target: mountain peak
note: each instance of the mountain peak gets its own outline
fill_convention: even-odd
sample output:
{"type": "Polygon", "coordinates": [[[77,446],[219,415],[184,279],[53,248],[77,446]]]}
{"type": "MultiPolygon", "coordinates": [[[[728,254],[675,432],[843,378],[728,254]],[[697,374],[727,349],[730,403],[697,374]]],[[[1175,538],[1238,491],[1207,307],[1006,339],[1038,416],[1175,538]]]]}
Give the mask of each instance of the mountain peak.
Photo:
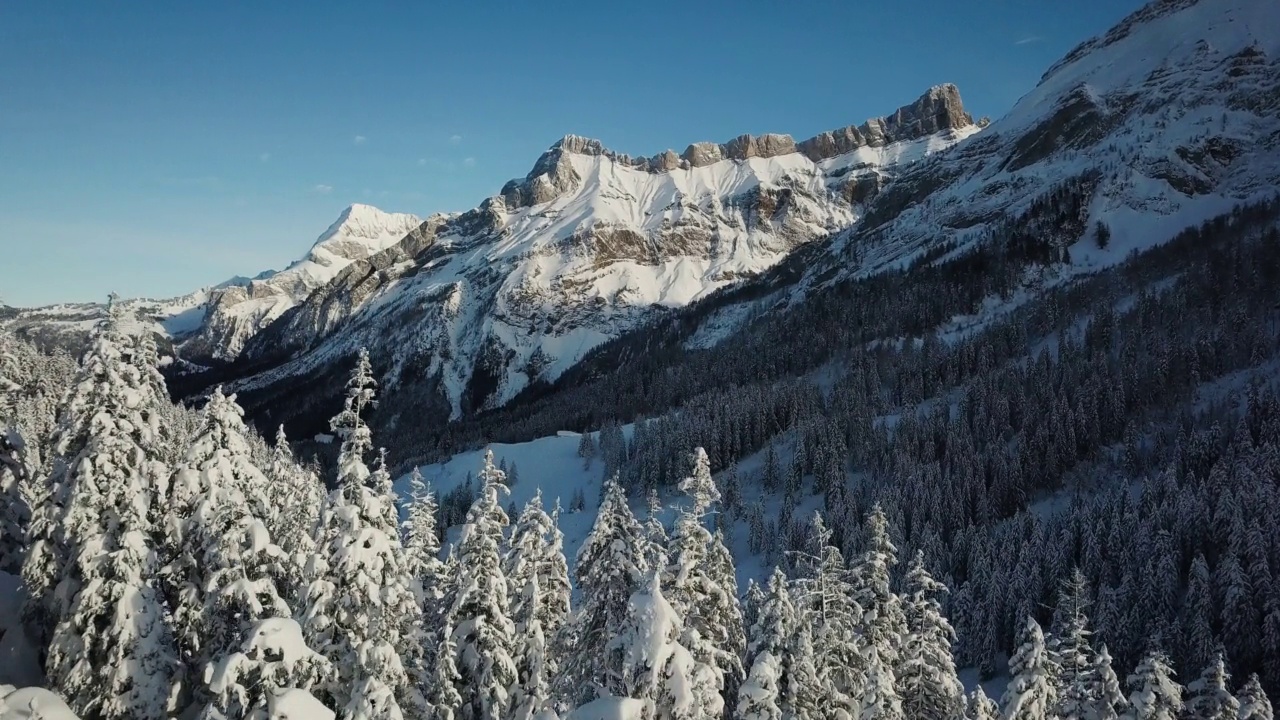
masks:
{"type": "Polygon", "coordinates": [[[757,157],[766,158],[800,152],[816,162],[868,146],[878,147],[897,142],[913,140],[943,131],[960,129],[974,125],[973,119],[964,109],[959,90],[953,83],[933,85],[915,101],[898,109],[891,115],[870,119],[861,125],[830,131],[798,143],[790,135],[769,133],[757,136],[744,134],[723,143],[699,142],[691,144],[680,154],[670,149],[649,157],[634,157],[607,148],[602,141],[573,134],[566,134],[540,156],[525,178],[511,180],[502,188],[501,195],[507,207],[535,205],[548,201],[577,181],[576,171],[562,160],[565,154],[607,157],[615,163],[653,174],[705,166],[726,160],[740,161],[757,157]]]}
{"type": "Polygon", "coordinates": [[[336,238],[350,238],[371,240],[383,238],[388,235],[395,235],[397,239],[421,224],[421,220],[414,215],[403,213],[391,213],[371,205],[359,203],[353,203],[341,212],[338,217],[325,232],[320,235],[312,247],[316,247],[336,238]]]}

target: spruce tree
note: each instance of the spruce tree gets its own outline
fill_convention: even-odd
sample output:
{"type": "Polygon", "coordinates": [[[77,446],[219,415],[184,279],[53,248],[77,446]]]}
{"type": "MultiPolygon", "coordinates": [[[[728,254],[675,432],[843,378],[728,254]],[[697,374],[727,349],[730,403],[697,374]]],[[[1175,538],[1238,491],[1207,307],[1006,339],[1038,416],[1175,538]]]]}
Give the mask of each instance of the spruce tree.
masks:
{"type": "Polygon", "coordinates": [[[331,494],[323,518],[318,554],[313,560],[305,599],[304,629],[309,646],[323,653],[336,667],[336,678],[323,690],[342,718],[392,717],[403,712],[412,716],[424,711],[425,702],[412,680],[421,659],[421,613],[407,567],[397,525],[396,499],[387,480],[369,470],[363,459],[372,448],[372,438],[362,413],[374,403],[375,385],[367,352],[361,351],[349,383],[343,410],[331,420],[331,427],[342,440],[338,461],[338,486],[331,494]]]}
{"type": "Polygon", "coordinates": [[[1088,713],[1089,720],[1114,720],[1127,710],[1128,703],[1120,686],[1119,680],[1112,666],[1112,660],[1107,646],[1102,644],[1095,656],[1095,664],[1093,675],[1096,685],[1093,694],[1093,703],[1088,713]]]}
{"type": "Polygon", "coordinates": [[[789,593],[786,576],[776,566],[769,580],[767,594],[760,592],[755,621],[751,626],[748,653],[750,661],[747,677],[739,689],[737,700],[737,718],[762,720],[778,720],[783,717],[784,691],[791,678],[789,652],[799,619],[789,593]]]}
{"type": "Polygon", "coordinates": [[[1000,714],[998,705],[987,696],[981,685],[978,685],[968,697],[965,716],[966,720],[999,720],[1000,714]]]}
{"type": "MultiPolygon", "coordinates": [[[[65,503],[60,525],[50,528],[49,541],[62,543],[58,555],[67,561],[61,569],[55,626],[46,665],[50,683],[61,690],[76,713],[104,720],[165,718],[172,709],[168,705],[171,682],[178,670],[177,653],[164,615],[163,600],[153,582],[158,567],[150,509],[163,492],[166,469],[158,457],[158,399],[146,372],[126,358],[126,342],[119,332],[119,315],[113,308],[83,361],[56,450],[62,458],[56,465],[53,494],[65,503]]],[[[39,560],[41,575],[62,563],[39,560]]],[[[51,589],[46,585],[36,588],[35,603],[48,601],[38,595],[51,589]]]]}
{"type": "Polygon", "coordinates": [[[321,517],[327,499],[324,485],[314,472],[299,465],[293,455],[282,424],[278,429],[266,474],[270,480],[272,502],[277,510],[265,519],[272,538],[290,558],[292,564],[288,597],[295,604],[300,600],[305,584],[305,567],[317,550],[316,541],[321,517]]]}
{"type": "Polygon", "coordinates": [[[923,551],[919,551],[911,563],[906,579],[907,597],[905,607],[907,630],[897,668],[898,691],[907,717],[920,720],[952,720],[962,714],[964,706],[964,690],[957,674],[951,651],[954,633],[936,598],[947,591],[946,587],[932,577],[924,567],[923,551]]]}
{"type": "Polygon", "coordinates": [[[1126,720],[1176,720],[1181,717],[1184,707],[1182,699],[1183,687],[1175,681],[1175,674],[1166,655],[1158,650],[1151,650],[1142,660],[1126,681],[1130,691],[1129,697],[1130,709],[1125,715],[1126,720]]]}
{"type": "Polygon", "coordinates": [[[1248,681],[1238,694],[1239,708],[1239,720],[1274,720],[1273,708],[1261,685],[1258,675],[1256,673],[1251,675],[1248,681]]]}
{"type": "Polygon", "coordinates": [[[718,720],[723,714],[720,674],[712,665],[699,661],[681,640],[695,636],[686,630],[676,609],[664,598],[660,572],[654,571],[650,576],[647,587],[633,594],[629,601],[626,620],[620,632],[609,644],[606,654],[618,658],[609,664],[621,667],[622,695],[653,703],[655,720],[718,720]]]}
{"type": "Polygon", "coordinates": [[[1098,695],[1099,683],[1093,650],[1089,642],[1090,633],[1086,611],[1088,600],[1088,587],[1082,571],[1077,566],[1061,589],[1055,616],[1053,636],[1049,646],[1059,672],[1061,691],[1057,713],[1064,720],[1085,720],[1100,703],[1098,695]]]}
{"type": "Polygon", "coordinates": [[[1059,702],[1059,671],[1047,647],[1040,625],[1033,618],[1028,617],[1019,636],[1019,647],[1010,660],[1009,667],[1012,678],[1002,699],[1004,720],[1049,720],[1057,717],[1055,711],[1059,702]]]}
{"type": "Polygon", "coordinates": [[[1186,707],[1188,720],[1238,720],[1240,704],[1230,691],[1228,684],[1230,678],[1225,668],[1225,663],[1222,653],[1218,652],[1205,668],[1198,679],[1188,684],[1189,698],[1186,707]]]}
{"type": "Polygon", "coordinates": [[[462,697],[460,716],[463,720],[502,720],[511,710],[511,691],[518,681],[516,630],[511,617],[508,582],[503,571],[501,552],[504,531],[509,521],[501,505],[501,495],[506,493],[503,473],[494,465],[492,451],[487,451],[480,477],[481,489],[467,516],[458,545],[458,577],[456,595],[448,617],[456,647],[456,665],[462,681],[457,685],[462,697]]]}
{"type": "Polygon", "coordinates": [[[325,658],[307,647],[297,622],[289,618],[261,620],[248,631],[239,650],[220,659],[207,670],[208,686],[218,712],[205,712],[204,718],[248,718],[252,720],[267,720],[273,717],[271,707],[276,699],[292,691],[309,692],[311,688],[324,684],[334,670],[325,658]]]}
{"type": "Polygon", "coordinates": [[[556,671],[554,654],[549,652],[547,638],[555,636],[567,619],[569,610],[569,589],[566,565],[560,546],[560,533],[542,507],[541,491],[525,506],[514,526],[504,564],[511,600],[511,616],[515,626],[515,659],[519,678],[513,697],[514,717],[525,720],[538,714],[546,708],[550,697],[550,681],[556,671]]]}
{"type": "Polygon", "coordinates": [[[440,542],[436,526],[437,504],[434,495],[425,482],[418,468],[414,467],[409,478],[409,499],[406,510],[406,518],[402,525],[402,542],[405,554],[406,571],[413,580],[415,591],[429,621],[428,629],[433,628],[437,617],[442,610],[440,606],[444,590],[444,565],[440,558],[440,542]]]}
{"type": "Polygon", "coordinates": [[[858,560],[853,572],[854,596],[863,612],[861,643],[863,656],[869,657],[873,651],[879,654],[882,662],[892,668],[898,661],[901,642],[906,633],[906,620],[901,599],[891,588],[891,573],[897,562],[897,550],[889,537],[887,516],[877,503],[868,514],[865,527],[867,547],[858,560]]]}
{"type": "Polygon", "coordinates": [[[605,483],[602,502],[591,531],[577,553],[575,574],[582,602],[573,622],[565,626],[558,644],[562,658],[558,694],[575,706],[601,695],[623,695],[622,669],[607,657],[602,660],[596,656],[599,648],[607,647],[622,632],[632,594],[641,589],[648,572],[645,532],[628,507],[625,493],[614,477],[605,483]]]}
{"type": "Polygon", "coordinates": [[[852,716],[856,711],[856,699],[862,696],[867,659],[859,647],[859,635],[862,631],[864,611],[854,598],[855,589],[841,552],[831,542],[831,532],[816,512],[811,527],[808,550],[798,557],[800,577],[796,580],[795,599],[802,627],[806,627],[812,647],[811,651],[820,681],[821,694],[812,701],[824,711],[841,712],[852,716]]]}
{"type": "Polygon", "coordinates": [[[705,451],[699,447],[693,452],[693,473],[680,483],[680,488],[689,498],[689,505],[682,510],[675,524],[669,543],[669,560],[664,579],[671,602],[682,618],[686,629],[685,643],[698,661],[716,668],[720,677],[719,689],[734,699],[743,676],[742,657],[745,647],[745,638],[732,559],[721,539],[706,528],[704,519],[719,501],[720,494],[711,476],[710,463],[705,451]]]}

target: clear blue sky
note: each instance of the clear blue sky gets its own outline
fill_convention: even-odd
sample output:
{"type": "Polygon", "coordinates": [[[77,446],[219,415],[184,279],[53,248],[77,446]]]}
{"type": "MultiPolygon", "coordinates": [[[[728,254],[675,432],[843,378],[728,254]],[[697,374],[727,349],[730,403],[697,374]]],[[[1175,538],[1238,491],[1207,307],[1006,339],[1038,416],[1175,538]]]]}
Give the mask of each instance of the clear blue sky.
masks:
{"type": "Polygon", "coordinates": [[[700,1],[492,3],[180,2],[84,2],[7,2],[0,29],[0,300],[17,305],[100,299],[113,289],[127,296],[170,297],[229,277],[279,267],[301,254],[345,206],[356,201],[416,214],[468,209],[529,168],[545,148],[567,132],[599,138],[616,150],[642,156],[701,140],[725,140],[741,133],[786,132],[798,138],[888,113],[936,83],[956,82],[972,114],[998,117],[1035,83],[1048,64],[1140,5],[1139,0],[1083,0],[1066,4],[1037,0],[770,1],[700,1]]]}

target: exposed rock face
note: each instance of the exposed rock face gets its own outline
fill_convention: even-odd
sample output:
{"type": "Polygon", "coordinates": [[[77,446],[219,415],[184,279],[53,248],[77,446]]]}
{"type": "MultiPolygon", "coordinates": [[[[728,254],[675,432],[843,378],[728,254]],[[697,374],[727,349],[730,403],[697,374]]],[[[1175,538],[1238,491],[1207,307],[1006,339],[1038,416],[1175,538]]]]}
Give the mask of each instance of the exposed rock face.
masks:
{"type": "Polygon", "coordinates": [[[668,150],[648,158],[636,158],[609,150],[598,140],[572,135],[566,135],[541,156],[525,178],[509,181],[500,193],[509,207],[525,207],[545,203],[575,188],[580,179],[570,164],[563,161],[566,154],[607,157],[616,163],[651,173],[662,173],[711,165],[725,160],[742,161],[752,158],[770,158],[800,152],[813,161],[829,159],[866,147],[880,147],[897,142],[914,140],[948,130],[960,130],[974,125],[973,119],[964,109],[958,88],[951,83],[932,87],[917,100],[888,116],[870,119],[861,125],[830,131],[798,143],[791,136],[783,134],[742,135],[724,143],[702,142],[690,144],[681,155],[668,150]]]}

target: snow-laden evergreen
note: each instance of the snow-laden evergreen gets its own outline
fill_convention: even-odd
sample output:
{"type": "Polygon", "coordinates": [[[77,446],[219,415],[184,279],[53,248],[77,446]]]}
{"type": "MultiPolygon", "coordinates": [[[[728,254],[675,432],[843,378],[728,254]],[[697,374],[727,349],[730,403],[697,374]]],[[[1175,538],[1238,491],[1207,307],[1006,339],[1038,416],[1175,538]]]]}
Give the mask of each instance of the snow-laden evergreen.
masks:
{"type": "Polygon", "coordinates": [[[305,567],[315,552],[320,519],[326,503],[326,493],[323,483],[316,473],[299,465],[294,457],[282,424],[278,428],[266,474],[269,478],[270,496],[274,510],[266,520],[271,537],[289,556],[292,562],[288,598],[295,603],[300,600],[305,586],[305,567]]]}
{"type": "Polygon", "coordinates": [[[525,506],[514,525],[504,563],[504,571],[509,585],[512,619],[515,625],[514,648],[518,678],[513,694],[513,719],[524,720],[536,716],[547,708],[551,698],[551,682],[558,670],[548,639],[556,637],[569,617],[571,592],[566,561],[562,549],[563,540],[554,518],[543,510],[540,491],[525,506]]]}
{"type": "Polygon", "coordinates": [[[621,667],[608,657],[601,658],[581,649],[609,647],[622,632],[632,595],[641,589],[649,572],[646,550],[648,543],[644,529],[632,513],[624,491],[614,478],[604,484],[602,501],[591,531],[579,549],[576,559],[575,578],[582,599],[572,621],[566,625],[558,642],[562,656],[560,677],[557,683],[558,694],[573,707],[600,696],[625,694],[621,667]]]}
{"type": "Polygon", "coordinates": [[[607,647],[607,655],[619,658],[610,664],[620,667],[622,695],[644,701],[652,707],[654,720],[719,720],[723,712],[720,672],[711,664],[698,660],[682,640],[691,636],[674,606],[665,598],[662,587],[662,574],[656,570],[651,573],[646,587],[633,594],[629,600],[625,623],[607,647]]]}
{"type": "MultiPolygon", "coordinates": [[[[47,540],[61,545],[57,554],[66,559],[57,584],[54,627],[46,664],[47,676],[79,714],[104,720],[165,718],[169,712],[170,683],[179,669],[173,639],[165,620],[164,602],[153,582],[158,566],[150,514],[154,499],[165,494],[167,470],[158,459],[157,399],[148,372],[128,359],[126,341],[118,329],[119,315],[113,311],[97,334],[77,380],[59,442],[54,495],[64,498],[63,515],[47,540]]],[[[44,574],[59,567],[45,560],[43,551],[28,557],[29,574],[37,584],[32,601],[41,603],[52,579],[44,574]]]]}
{"type": "Polygon", "coordinates": [[[1094,659],[1095,664],[1093,674],[1095,685],[1092,704],[1087,715],[1092,720],[1114,720],[1128,709],[1128,702],[1121,687],[1119,679],[1113,667],[1113,660],[1107,647],[1104,643],[1098,649],[1094,659]]]}
{"type": "Polygon", "coordinates": [[[944,614],[937,598],[948,591],[946,586],[932,577],[925,568],[923,551],[919,551],[907,571],[905,612],[907,633],[903,640],[896,672],[899,693],[906,716],[918,720],[952,720],[962,715],[965,703],[964,690],[957,674],[951,650],[955,634],[944,614]]]}
{"type": "MultiPolygon", "coordinates": [[[[219,658],[206,671],[207,681],[217,712],[204,716],[212,718],[245,718],[249,720],[267,720],[273,717],[272,705],[288,693],[305,692],[328,681],[333,671],[331,664],[321,655],[311,650],[304,641],[301,627],[292,618],[273,618],[260,621],[251,627],[238,650],[219,658]]],[[[300,702],[295,696],[290,702],[300,702]]]]}
{"type": "Polygon", "coordinates": [[[208,690],[200,687],[207,668],[238,651],[254,626],[261,620],[290,617],[291,612],[280,588],[288,586],[290,559],[272,542],[258,508],[252,507],[243,490],[266,487],[269,482],[250,456],[241,407],[215,387],[203,410],[204,428],[187,453],[187,465],[174,474],[170,498],[174,512],[168,537],[176,553],[163,574],[171,590],[172,620],[178,644],[191,679],[192,699],[200,706],[212,700],[208,690]]]}
{"type": "Polygon", "coordinates": [[[1092,716],[1101,703],[1099,695],[1100,686],[1094,654],[1089,638],[1092,634],[1088,627],[1087,607],[1089,589],[1080,568],[1075,568],[1060,592],[1049,649],[1059,673],[1061,691],[1057,711],[1062,720],[1084,720],[1092,716]]]}
{"type": "Polygon", "coordinates": [[[1222,654],[1218,652],[1203,670],[1199,677],[1187,685],[1189,696],[1186,705],[1186,713],[1188,720],[1238,720],[1240,708],[1240,704],[1229,689],[1230,676],[1227,672],[1222,654]]]}
{"type": "Polygon", "coordinates": [[[978,685],[973,692],[968,695],[966,712],[964,716],[967,720],[999,720],[1000,712],[997,704],[987,696],[981,685],[978,685]]]}
{"type": "Polygon", "coordinates": [[[416,466],[409,476],[409,495],[402,528],[402,538],[407,572],[413,578],[427,617],[433,621],[442,610],[439,606],[444,592],[444,564],[440,558],[441,547],[436,525],[438,509],[435,495],[427,485],[416,466]]]}
{"type": "Polygon", "coordinates": [[[348,387],[343,409],[330,423],[342,442],[338,460],[338,486],[331,494],[323,519],[318,551],[309,568],[311,578],[304,599],[303,625],[308,645],[326,656],[336,667],[335,679],[320,691],[345,720],[367,720],[414,716],[424,711],[425,702],[419,689],[412,683],[413,663],[420,661],[422,615],[400,541],[396,503],[388,482],[369,470],[363,458],[372,448],[372,437],[362,414],[374,403],[374,387],[368,355],[361,350],[348,387]]]}
{"type": "Polygon", "coordinates": [[[508,581],[504,573],[501,554],[508,518],[501,505],[501,497],[507,492],[504,474],[494,465],[492,452],[488,452],[479,477],[481,486],[477,499],[468,512],[457,546],[457,582],[456,597],[448,614],[456,656],[456,666],[461,679],[457,686],[462,699],[458,716],[464,720],[503,720],[512,709],[512,691],[518,680],[516,627],[512,620],[508,581]]]}
{"type": "Polygon", "coordinates": [[[688,498],[688,506],[682,509],[677,519],[668,544],[668,562],[663,581],[671,603],[683,621],[686,634],[682,641],[698,661],[716,668],[719,676],[718,689],[728,697],[735,697],[743,675],[742,660],[746,642],[732,559],[721,538],[712,534],[705,526],[705,518],[718,505],[720,494],[711,475],[709,458],[703,448],[696,448],[692,457],[693,471],[679,486],[688,498]]]}
{"type": "Polygon", "coordinates": [[[1056,711],[1060,701],[1059,680],[1060,672],[1047,646],[1041,626],[1029,616],[1019,634],[1020,646],[1009,662],[1009,669],[1012,677],[1002,700],[1004,720],[1050,720],[1057,718],[1056,711]]]}
{"type": "MultiPolygon", "coordinates": [[[[800,620],[791,598],[786,577],[780,568],[775,568],[769,579],[766,592],[759,591],[759,598],[751,604],[755,605],[754,619],[749,634],[747,676],[738,690],[736,716],[745,720],[779,720],[784,717],[785,689],[792,680],[792,643],[800,620]]],[[[793,708],[785,709],[794,713],[793,708]]]]}
{"type": "Polygon", "coordinates": [[[817,651],[812,660],[816,667],[822,692],[812,701],[824,711],[851,717],[857,712],[857,703],[863,692],[867,661],[859,646],[864,620],[864,610],[854,597],[855,587],[840,550],[831,543],[831,533],[820,516],[816,513],[810,525],[808,548],[797,560],[800,576],[796,581],[796,602],[801,624],[811,636],[812,648],[817,651]]]}
{"type": "Polygon", "coordinates": [[[1274,720],[1274,711],[1271,703],[1263,689],[1258,674],[1252,674],[1249,679],[1236,696],[1239,702],[1239,720],[1274,720]]]}
{"type": "Polygon", "coordinates": [[[1130,708],[1124,717],[1128,720],[1177,720],[1182,714],[1184,706],[1182,698],[1184,688],[1176,681],[1174,672],[1166,655],[1157,649],[1148,652],[1126,681],[1130,692],[1128,699],[1130,708]]]}

